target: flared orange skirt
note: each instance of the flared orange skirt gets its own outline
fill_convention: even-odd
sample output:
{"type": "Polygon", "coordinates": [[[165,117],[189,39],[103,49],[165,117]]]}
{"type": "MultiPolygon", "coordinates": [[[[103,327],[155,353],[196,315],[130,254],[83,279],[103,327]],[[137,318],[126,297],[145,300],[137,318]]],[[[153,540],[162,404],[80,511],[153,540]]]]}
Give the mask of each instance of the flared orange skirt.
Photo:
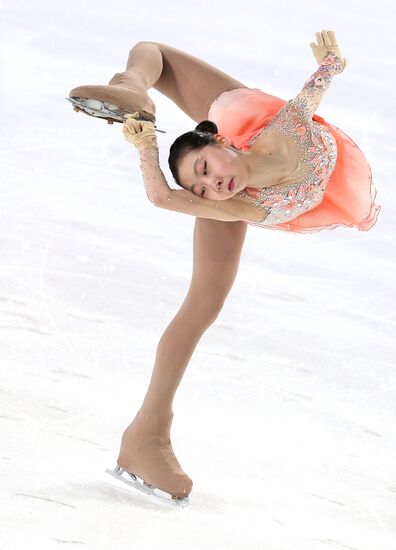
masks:
{"type": "MultiPolygon", "coordinates": [[[[358,146],[341,130],[315,114],[313,120],[325,125],[337,141],[337,159],[335,169],[328,181],[323,200],[320,205],[288,222],[262,227],[295,232],[310,232],[331,229],[339,226],[354,227],[362,231],[368,231],[376,222],[381,206],[375,204],[376,191],[372,181],[372,174],[369,164],[358,146]]],[[[287,101],[264,92],[256,88],[239,88],[224,92],[213,102],[209,110],[208,119],[216,123],[219,133],[230,138],[233,146],[242,150],[251,149],[246,143],[268,125],[274,116],[287,101]]]]}

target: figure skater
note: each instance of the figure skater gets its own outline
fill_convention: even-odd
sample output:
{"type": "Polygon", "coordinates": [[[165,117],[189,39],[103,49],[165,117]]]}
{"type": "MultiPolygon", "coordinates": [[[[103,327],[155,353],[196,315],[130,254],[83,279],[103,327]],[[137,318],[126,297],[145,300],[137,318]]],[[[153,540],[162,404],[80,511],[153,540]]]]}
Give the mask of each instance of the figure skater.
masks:
{"type": "Polygon", "coordinates": [[[334,75],[342,72],[348,64],[339,49],[334,31],[316,32],[316,42],[310,45],[319,67],[305,83],[300,93],[293,99],[286,101],[255,88],[250,88],[207,63],[189,54],[162,43],[141,41],[130,50],[125,72],[115,74],[107,86],[89,85],[75,88],[68,94],[76,109],[110,121],[121,121],[125,138],[136,147],[148,199],[156,206],[195,216],[193,266],[192,280],[187,295],[178,312],[160,339],[150,383],[141,407],[123,434],[116,468],[107,472],[161,499],[158,489],[167,493],[170,502],[187,503],[193,484],[191,479],[182,469],[173,451],[170,439],[173,399],[194,350],[204,332],[216,319],[234,282],[248,225],[293,232],[310,232],[342,226],[367,231],[375,224],[381,207],[374,203],[376,192],[372,182],[370,167],[357,145],[342,131],[314,113],[334,75]],[[171,146],[168,163],[175,181],[182,189],[170,189],[160,168],[156,130],[156,108],[146,91],[151,87],[163,93],[197,123],[196,129],[179,136],[171,146]]]}

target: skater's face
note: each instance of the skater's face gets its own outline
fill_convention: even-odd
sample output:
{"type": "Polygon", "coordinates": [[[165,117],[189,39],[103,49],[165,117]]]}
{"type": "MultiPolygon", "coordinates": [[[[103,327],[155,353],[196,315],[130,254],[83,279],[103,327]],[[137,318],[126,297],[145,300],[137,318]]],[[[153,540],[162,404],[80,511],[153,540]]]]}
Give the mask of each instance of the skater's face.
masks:
{"type": "Polygon", "coordinates": [[[230,198],[246,187],[246,167],[241,159],[240,152],[231,146],[231,142],[229,138],[216,134],[215,138],[218,144],[209,144],[199,149],[193,150],[183,156],[179,162],[179,177],[183,187],[194,194],[203,198],[214,200],[225,200],[230,198]]]}

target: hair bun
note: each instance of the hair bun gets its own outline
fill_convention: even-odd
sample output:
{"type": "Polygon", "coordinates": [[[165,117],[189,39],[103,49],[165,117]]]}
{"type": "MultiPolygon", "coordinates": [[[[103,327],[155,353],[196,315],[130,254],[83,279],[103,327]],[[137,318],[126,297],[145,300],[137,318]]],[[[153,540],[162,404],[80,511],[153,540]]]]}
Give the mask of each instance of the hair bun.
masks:
{"type": "Polygon", "coordinates": [[[218,130],[217,125],[213,122],[209,120],[205,120],[201,122],[196,126],[195,131],[203,132],[207,132],[213,134],[217,134],[218,130]]]}

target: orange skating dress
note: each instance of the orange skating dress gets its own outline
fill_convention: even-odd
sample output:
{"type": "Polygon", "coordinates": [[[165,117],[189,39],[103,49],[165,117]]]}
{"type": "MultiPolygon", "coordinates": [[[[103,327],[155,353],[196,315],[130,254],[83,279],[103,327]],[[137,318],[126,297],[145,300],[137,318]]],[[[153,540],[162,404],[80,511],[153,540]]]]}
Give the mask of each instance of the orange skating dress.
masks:
{"type": "Polygon", "coordinates": [[[261,189],[247,187],[238,194],[252,201],[253,205],[263,212],[263,219],[259,222],[243,220],[252,225],[294,232],[310,232],[342,226],[355,227],[359,230],[368,231],[376,222],[381,206],[374,204],[376,193],[369,164],[357,145],[341,130],[314,113],[331,81],[332,77],[343,70],[340,59],[329,52],[315,73],[308,79],[299,95],[288,102],[255,88],[240,88],[224,92],[212,103],[207,119],[216,122],[219,133],[229,137],[234,147],[243,150],[249,150],[260,136],[267,132],[278,132],[293,140],[299,153],[299,166],[289,177],[290,182],[261,189]]]}

